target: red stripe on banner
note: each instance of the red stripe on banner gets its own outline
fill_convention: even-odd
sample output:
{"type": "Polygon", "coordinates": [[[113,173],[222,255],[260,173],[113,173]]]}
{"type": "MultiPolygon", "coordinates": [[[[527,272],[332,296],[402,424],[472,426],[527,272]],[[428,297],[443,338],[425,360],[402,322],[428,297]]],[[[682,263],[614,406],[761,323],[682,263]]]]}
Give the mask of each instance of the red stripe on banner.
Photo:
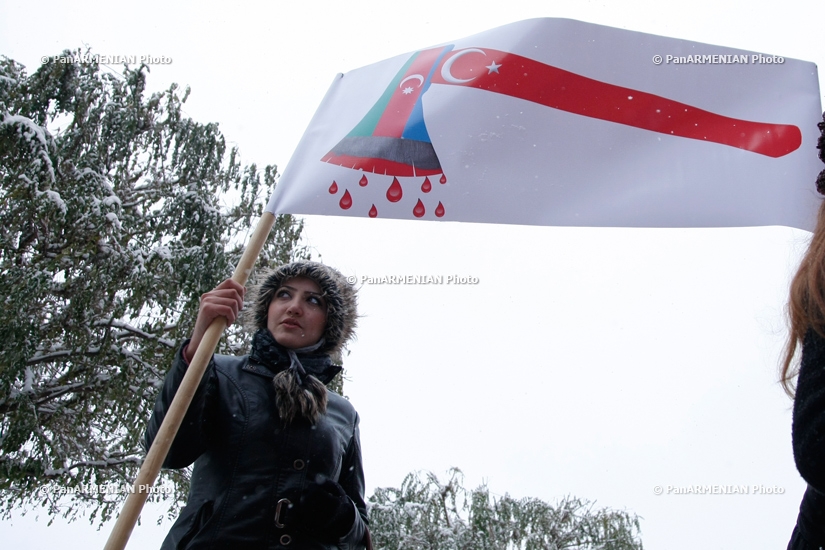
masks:
{"type": "Polygon", "coordinates": [[[426,80],[434,64],[444,48],[435,48],[419,52],[412,64],[400,80],[400,85],[394,92],[375,128],[373,136],[401,137],[413,108],[424,88],[426,80]]]}
{"type": "Polygon", "coordinates": [[[401,177],[424,176],[440,174],[444,171],[440,167],[433,169],[422,169],[411,165],[379,158],[361,157],[335,154],[331,152],[324,156],[321,160],[325,162],[338,165],[355,170],[358,170],[401,177]]]}
{"type": "Polygon", "coordinates": [[[431,82],[472,87],[519,98],[564,111],[669,135],[723,144],[776,158],[789,154],[801,146],[801,130],[795,125],[763,123],[730,118],[656,95],[595,80],[527,58],[497,50],[470,48],[453,52],[444,58],[434,74],[431,82]]]}

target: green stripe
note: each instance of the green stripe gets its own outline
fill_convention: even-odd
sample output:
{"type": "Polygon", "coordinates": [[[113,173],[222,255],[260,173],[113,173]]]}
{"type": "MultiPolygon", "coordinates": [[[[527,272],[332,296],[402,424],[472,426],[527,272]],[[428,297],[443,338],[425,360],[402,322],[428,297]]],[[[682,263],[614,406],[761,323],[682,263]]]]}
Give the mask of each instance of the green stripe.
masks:
{"type": "Polygon", "coordinates": [[[372,136],[375,129],[389,102],[400,83],[402,78],[419,54],[419,52],[415,52],[400,70],[382,95],[376,103],[359,123],[346,137],[361,137],[372,136]]]}

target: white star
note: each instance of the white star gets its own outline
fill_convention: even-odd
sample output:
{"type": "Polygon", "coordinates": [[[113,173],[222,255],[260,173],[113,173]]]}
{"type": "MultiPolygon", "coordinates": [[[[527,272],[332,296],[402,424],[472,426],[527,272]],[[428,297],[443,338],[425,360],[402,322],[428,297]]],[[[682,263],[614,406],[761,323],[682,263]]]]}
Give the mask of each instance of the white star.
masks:
{"type": "Polygon", "coordinates": [[[403,94],[408,95],[412,93],[413,92],[413,88],[411,87],[406,87],[408,88],[404,88],[402,91],[403,94]]]}
{"type": "Polygon", "coordinates": [[[496,63],[494,60],[491,65],[485,67],[488,69],[488,74],[492,74],[494,72],[498,74],[500,74],[498,70],[498,68],[502,66],[501,64],[496,64],[496,63]]]}

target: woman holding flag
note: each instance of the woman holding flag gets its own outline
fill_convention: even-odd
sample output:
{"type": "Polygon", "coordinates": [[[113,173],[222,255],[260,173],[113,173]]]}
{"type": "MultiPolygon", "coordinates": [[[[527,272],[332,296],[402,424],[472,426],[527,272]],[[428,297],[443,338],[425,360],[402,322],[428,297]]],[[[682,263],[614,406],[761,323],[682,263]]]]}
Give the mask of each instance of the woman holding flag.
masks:
{"type": "MultiPolygon", "coordinates": [[[[255,331],[250,355],[238,357],[214,355],[164,462],[166,468],[182,468],[194,463],[188,502],[163,544],[163,550],[212,548],[309,549],[363,548],[369,541],[357,413],[347,400],[323,387],[342,369],[330,360],[354,334],[356,319],[356,291],[338,271],[319,263],[303,261],[285,265],[265,275],[251,298],[252,309],[246,322],[255,331]]],[[[202,297],[193,335],[179,351],[158,398],[145,436],[147,447],[151,444],[187,367],[212,320],[221,316],[234,323],[243,304],[245,288],[230,278],[202,297]]]]}
{"type": "MultiPolygon", "coordinates": [[[[801,504],[798,519],[788,549],[793,550],[825,549],[825,201],[820,206],[817,222],[810,245],[792,282],[789,302],[790,334],[781,373],[781,381],[785,389],[794,399],[792,436],[795,462],[800,473],[808,485],[801,504]],[[802,348],[802,357],[797,369],[794,361],[794,355],[799,344],[802,348]]],[[[818,144],[820,159],[825,163],[825,115],[818,125],[821,133],[818,144]]],[[[817,190],[825,196],[825,169],[817,177],[817,190]]]]}

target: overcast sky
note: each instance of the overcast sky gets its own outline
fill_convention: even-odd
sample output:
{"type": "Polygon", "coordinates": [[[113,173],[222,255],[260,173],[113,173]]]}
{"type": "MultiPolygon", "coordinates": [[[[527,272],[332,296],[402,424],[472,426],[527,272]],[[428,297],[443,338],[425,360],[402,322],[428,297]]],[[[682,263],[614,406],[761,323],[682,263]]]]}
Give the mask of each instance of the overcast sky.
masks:
{"type": "MultiPolygon", "coordinates": [[[[779,227],[731,229],[589,229],[307,217],[305,235],[316,257],[358,278],[388,275],[459,275],[479,281],[468,285],[362,285],[359,336],[345,361],[350,377],[344,389],[360,413],[368,495],[378,486],[398,486],[406,473],[424,468],[442,475],[451,465],[463,469],[470,488],[486,480],[493,493],[554,499],[569,494],[639,514],[646,549],[785,548],[805,486],[793,466],[790,442],[790,403],[776,383],[777,364],[786,333],[783,312],[788,282],[807,243],[807,232],[779,227]],[[753,490],[743,495],[655,495],[655,486],[746,485],[753,490]]],[[[825,59],[825,4],[817,2],[692,1],[688,3],[511,1],[500,5],[425,1],[403,5],[386,2],[247,3],[143,2],[120,8],[104,2],[7,2],[0,5],[0,52],[35,70],[41,57],[84,46],[101,55],[166,55],[172,63],[151,66],[150,88],[161,89],[174,82],[193,87],[185,111],[198,122],[216,121],[246,162],[285,166],[335,73],[530,17],[561,17],[822,63],[825,59]]],[[[0,524],[3,545],[24,549],[66,544],[103,547],[110,526],[97,533],[85,523],[46,525],[32,514],[0,524]]],[[[156,548],[169,528],[149,520],[137,529],[129,548],[156,548]]]]}

